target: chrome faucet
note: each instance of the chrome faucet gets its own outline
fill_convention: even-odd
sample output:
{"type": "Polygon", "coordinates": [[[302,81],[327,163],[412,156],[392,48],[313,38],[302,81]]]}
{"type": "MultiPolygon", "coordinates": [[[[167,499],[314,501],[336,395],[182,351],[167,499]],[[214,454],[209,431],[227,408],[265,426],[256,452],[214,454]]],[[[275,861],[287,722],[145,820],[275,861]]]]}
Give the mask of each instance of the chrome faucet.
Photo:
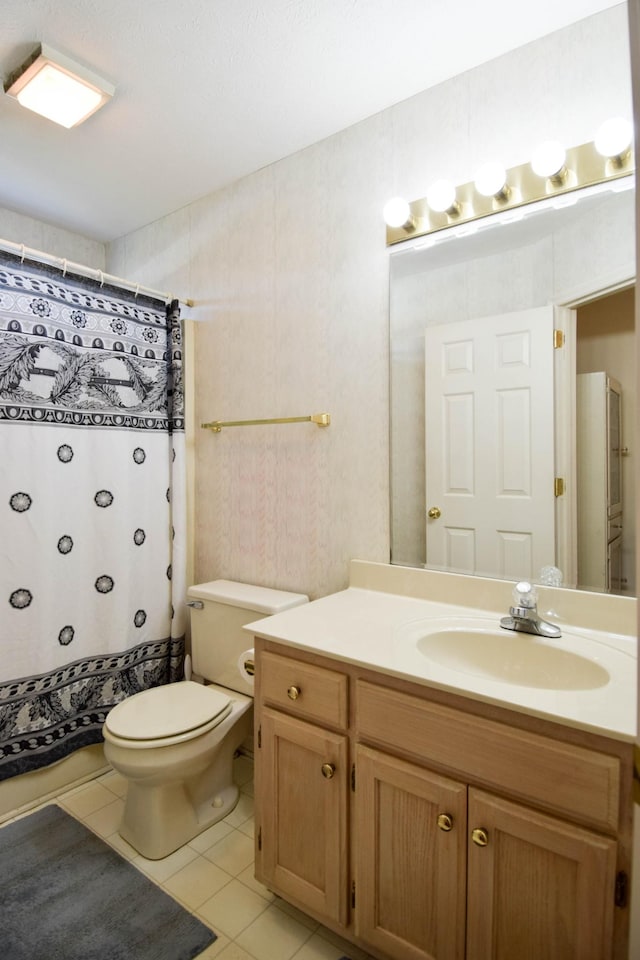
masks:
{"type": "Polygon", "coordinates": [[[500,626],[504,629],[528,633],[550,638],[556,638],[561,636],[561,631],[557,626],[539,618],[537,610],[537,597],[535,589],[531,583],[527,581],[518,582],[513,591],[514,605],[510,607],[509,616],[500,619],[500,626]]]}

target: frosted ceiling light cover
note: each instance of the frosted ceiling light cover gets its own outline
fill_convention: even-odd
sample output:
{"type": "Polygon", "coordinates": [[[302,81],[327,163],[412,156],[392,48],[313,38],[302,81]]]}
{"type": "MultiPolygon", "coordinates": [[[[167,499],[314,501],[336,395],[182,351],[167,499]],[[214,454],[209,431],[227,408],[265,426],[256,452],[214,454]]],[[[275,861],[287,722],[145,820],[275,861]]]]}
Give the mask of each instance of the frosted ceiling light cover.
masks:
{"type": "Polygon", "coordinates": [[[456,193],[454,184],[450,181],[442,179],[434,182],[427,191],[427,202],[430,208],[435,212],[443,213],[455,206],[456,200],[456,193]]]}
{"type": "Polygon", "coordinates": [[[618,117],[605,121],[596,133],[595,146],[598,153],[605,157],[610,158],[621,156],[630,148],[633,138],[633,126],[626,118],[618,117]]]}
{"type": "Polygon", "coordinates": [[[532,170],[539,176],[550,178],[560,173],[565,165],[566,153],[564,146],[560,143],[556,141],[545,141],[538,146],[534,152],[531,163],[532,170]]]}
{"type": "Polygon", "coordinates": [[[34,78],[16,97],[21,105],[48,118],[67,128],[71,128],[79,119],[93,112],[100,105],[101,97],[99,92],[80,84],[73,78],[46,63],[34,78]]]}
{"type": "Polygon", "coordinates": [[[396,197],[389,200],[385,205],[383,211],[383,216],[386,224],[390,227],[401,227],[410,221],[411,217],[410,207],[407,201],[400,197],[396,197]]]}
{"type": "Polygon", "coordinates": [[[32,56],[7,82],[4,89],[8,95],[18,100],[21,105],[69,129],[85,120],[112,96],[115,88],[109,83],[82,66],[42,44],[32,56]]]}

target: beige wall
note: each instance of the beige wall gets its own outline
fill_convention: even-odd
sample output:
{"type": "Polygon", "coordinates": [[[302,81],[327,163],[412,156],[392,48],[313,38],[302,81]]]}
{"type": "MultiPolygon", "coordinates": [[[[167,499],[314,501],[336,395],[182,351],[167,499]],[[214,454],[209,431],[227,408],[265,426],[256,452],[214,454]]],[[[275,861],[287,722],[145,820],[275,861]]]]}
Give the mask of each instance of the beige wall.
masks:
{"type": "Polygon", "coordinates": [[[195,420],[305,415],[326,410],[333,418],[328,430],[308,425],[230,430],[217,435],[196,429],[194,439],[196,465],[195,580],[226,577],[322,595],[346,586],[350,557],[386,561],[389,555],[388,406],[388,259],[380,210],[388,197],[398,192],[412,198],[424,195],[428,183],[443,175],[466,183],[482,160],[498,155],[508,167],[525,161],[538,140],[558,136],[570,145],[592,140],[597,126],[610,115],[631,113],[626,10],[623,4],[440,85],[236,183],[110,245],[107,270],[196,300],[196,308],[186,313],[195,319],[195,420]]]}
{"type": "Polygon", "coordinates": [[[14,243],[23,244],[27,247],[100,270],[106,270],[106,249],[104,244],[74,233],[0,207],[0,238],[14,243]]]}

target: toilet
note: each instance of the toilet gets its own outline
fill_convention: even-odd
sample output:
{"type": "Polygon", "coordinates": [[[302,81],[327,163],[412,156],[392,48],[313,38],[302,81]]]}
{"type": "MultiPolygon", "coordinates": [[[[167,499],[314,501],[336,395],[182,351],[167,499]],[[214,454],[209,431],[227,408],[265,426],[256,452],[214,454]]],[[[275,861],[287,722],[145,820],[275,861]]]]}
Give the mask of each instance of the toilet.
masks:
{"type": "Polygon", "coordinates": [[[191,651],[194,673],[205,680],[203,684],[189,679],[141,691],[116,705],[107,716],[103,729],[105,758],[128,782],[125,804],[119,834],[144,857],[153,860],[163,858],[230,813],[238,801],[239,791],[232,778],[233,755],[252,732],[253,681],[243,668],[246,649],[252,640],[242,625],[308,602],[307,596],[223,579],[189,587],[187,600],[191,610],[191,651]]]}

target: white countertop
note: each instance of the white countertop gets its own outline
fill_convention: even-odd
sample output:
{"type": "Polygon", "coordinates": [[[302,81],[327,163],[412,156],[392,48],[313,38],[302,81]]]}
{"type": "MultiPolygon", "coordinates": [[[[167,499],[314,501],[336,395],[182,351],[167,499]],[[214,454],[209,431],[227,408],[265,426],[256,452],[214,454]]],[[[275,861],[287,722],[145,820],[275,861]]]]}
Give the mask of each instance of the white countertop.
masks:
{"type": "MultiPolygon", "coordinates": [[[[631,742],[636,739],[636,638],[630,633],[605,633],[561,622],[563,637],[558,641],[548,641],[555,646],[584,656],[608,670],[610,681],[592,689],[550,689],[540,686],[533,687],[464,672],[439,663],[420,652],[414,638],[422,631],[412,629],[412,622],[440,618],[477,617],[489,622],[494,620],[499,633],[499,621],[508,609],[490,610],[483,606],[464,606],[351,585],[343,591],[246,625],[245,630],[259,637],[277,641],[293,648],[321,654],[339,661],[378,670],[382,673],[596,733],[631,742]]],[[[461,585],[470,579],[461,577],[461,585]]]]}

